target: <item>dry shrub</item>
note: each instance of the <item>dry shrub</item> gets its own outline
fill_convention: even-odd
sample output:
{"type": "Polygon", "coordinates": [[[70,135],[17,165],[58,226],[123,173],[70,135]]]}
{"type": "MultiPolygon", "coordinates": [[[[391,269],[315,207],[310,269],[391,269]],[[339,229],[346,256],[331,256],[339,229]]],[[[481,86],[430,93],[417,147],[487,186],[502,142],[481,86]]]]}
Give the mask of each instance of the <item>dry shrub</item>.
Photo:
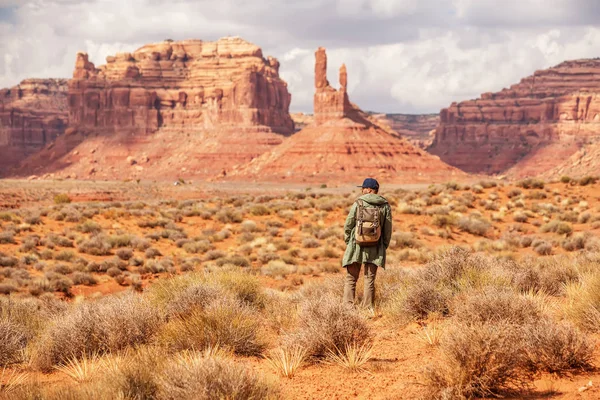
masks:
{"type": "Polygon", "coordinates": [[[511,278],[512,284],[522,292],[542,292],[553,296],[562,294],[566,284],[577,281],[579,278],[578,264],[570,258],[563,256],[555,256],[538,260],[526,259],[519,263],[507,264],[511,278]]]}
{"type": "Polygon", "coordinates": [[[458,296],[451,306],[451,314],[459,321],[466,323],[483,323],[487,322],[494,323],[506,322],[521,325],[538,321],[542,318],[542,313],[537,304],[531,299],[506,289],[490,287],[480,291],[475,291],[468,293],[464,296],[458,296]]]}
{"type": "Polygon", "coordinates": [[[487,233],[492,226],[488,221],[477,217],[470,216],[468,217],[461,217],[458,221],[458,226],[461,230],[465,231],[474,235],[483,236],[487,233]]]}
{"type": "Polygon", "coordinates": [[[528,387],[532,375],[524,368],[527,362],[526,355],[518,344],[522,340],[519,332],[512,323],[483,323],[479,322],[471,324],[452,324],[440,342],[440,349],[443,359],[437,364],[428,367],[426,375],[436,395],[440,398],[470,398],[476,396],[484,397],[498,395],[506,391],[516,390],[528,387]]]}
{"type": "Polygon", "coordinates": [[[203,310],[194,310],[187,317],[174,319],[165,326],[160,339],[168,346],[175,350],[198,349],[217,346],[228,348],[241,355],[260,355],[264,350],[266,345],[262,338],[262,321],[258,313],[249,306],[237,300],[228,298],[214,300],[203,310]]]}
{"type": "Polygon", "coordinates": [[[160,381],[161,385],[158,400],[198,400],[227,399],[236,400],[276,398],[276,390],[264,380],[247,368],[230,360],[211,357],[198,357],[190,361],[178,360],[167,366],[160,381]]]}
{"type": "Polygon", "coordinates": [[[219,298],[223,298],[228,296],[227,292],[221,288],[203,283],[198,283],[192,284],[192,285],[175,294],[174,298],[165,305],[166,314],[169,318],[174,317],[184,318],[190,315],[195,311],[199,310],[203,310],[210,304],[219,298]]]}
{"type": "Polygon", "coordinates": [[[279,260],[272,260],[265,266],[261,267],[261,273],[266,276],[270,276],[276,278],[278,277],[283,278],[292,273],[296,272],[297,268],[296,266],[288,264],[283,261],[279,260]]]}
{"type": "Polygon", "coordinates": [[[301,305],[299,315],[299,325],[296,331],[285,336],[284,341],[288,346],[297,345],[306,349],[309,356],[316,357],[325,357],[328,352],[336,349],[342,349],[349,345],[354,344],[360,346],[371,341],[372,337],[370,329],[365,320],[354,308],[341,302],[339,297],[325,296],[305,299],[301,305]]]}
{"type": "Polygon", "coordinates": [[[264,289],[258,278],[236,267],[224,268],[212,273],[208,274],[206,280],[209,283],[213,283],[223,288],[244,303],[260,308],[264,305],[264,289]]]}
{"type": "Polygon", "coordinates": [[[405,324],[415,320],[420,320],[425,319],[431,314],[447,314],[448,310],[448,304],[452,295],[450,291],[446,289],[437,287],[435,283],[418,280],[390,299],[385,307],[389,315],[401,324],[405,324]]]}
{"type": "Polygon", "coordinates": [[[593,332],[600,330],[600,274],[596,272],[586,274],[581,277],[579,282],[572,282],[566,286],[567,303],[565,310],[568,317],[578,326],[583,329],[593,332]]]}
{"type": "Polygon", "coordinates": [[[212,244],[207,240],[197,240],[199,241],[188,242],[182,245],[183,249],[188,253],[195,254],[200,254],[205,253],[213,248],[212,244]]]}
{"type": "Polygon", "coordinates": [[[525,348],[531,370],[553,373],[561,373],[573,370],[590,370],[593,365],[593,354],[595,346],[594,340],[581,333],[578,329],[569,324],[545,320],[526,326],[524,330],[525,348]]]}
{"type": "Polygon", "coordinates": [[[161,319],[159,311],[135,293],[119,297],[107,297],[97,302],[83,303],[73,308],[55,320],[43,333],[36,346],[34,354],[34,364],[43,371],[48,371],[55,365],[65,362],[74,357],[117,351],[149,342],[161,326],[161,319]]]}
{"type": "Polygon", "coordinates": [[[98,283],[95,277],[89,273],[77,271],[73,273],[72,278],[72,282],[77,285],[83,285],[90,286],[95,285],[98,283]]]}
{"type": "Polygon", "coordinates": [[[534,250],[534,251],[540,255],[550,255],[552,252],[552,244],[549,242],[544,240],[536,239],[532,242],[532,246],[534,250]]]}
{"type": "Polygon", "coordinates": [[[432,220],[432,224],[438,227],[450,227],[456,225],[457,221],[456,222],[456,217],[453,215],[434,215],[433,219],[432,220]]]}
{"type": "Polygon", "coordinates": [[[2,319],[0,322],[0,368],[20,361],[22,357],[22,352],[27,344],[27,338],[22,327],[20,327],[16,324],[7,320],[2,319]]]}
{"type": "MultiPolygon", "coordinates": [[[[331,296],[341,299],[343,295],[344,282],[341,276],[328,278],[320,282],[310,282],[302,286],[300,293],[300,299],[310,299],[317,301],[322,298],[331,296]]],[[[359,280],[357,284],[357,293],[360,293],[360,288],[359,286],[363,280],[359,280]]]]}
{"type": "Polygon", "coordinates": [[[457,293],[465,289],[471,289],[497,285],[502,286],[506,284],[507,279],[503,274],[503,270],[502,261],[482,254],[471,254],[468,250],[455,246],[433,257],[431,261],[427,263],[426,267],[418,272],[418,279],[423,282],[429,282],[434,284],[438,287],[444,287],[448,289],[453,293],[457,293]]]}
{"type": "Polygon", "coordinates": [[[571,225],[567,222],[553,220],[545,224],[540,227],[540,231],[545,233],[550,232],[554,232],[558,234],[563,234],[567,235],[572,233],[573,229],[571,225]]]}
{"type": "Polygon", "coordinates": [[[589,232],[581,232],[583,233],[578,233],[571,236],[565,239],[561,242],[561,246],[568,251],[573,251],[580,250],[586,248],[586,244],[592,236],[589,232]]]}
{"type": "Polygon", "coordinates": [[[83,253],[99,256],[106,255],[110,255],[112,247],[107,236],[101,234],[91,237],[90,239],[82,241],[78,246],[78,250],[83,253]]]}
{"type": "Polygon", "coordinates": [[[35,336],[44,328],[49,318],[56,316],[63,311],[65,306],[63,302],[59,301],[52,295],[44,300],[30,298],[22,299],[18,299],[6,297],[0,297],[0,320],[9,322],[24,334],[27,341],[31,340],[35,336]]]}
{"type": "Polygon", "coordinates": [[[419,248],[423,246],[415,237],[412,233],[408,232],[397,232],[392,235],[390,246],[391,249],[414,248],[419,248]]]}
{"type": "Polygon", "coordinates": [[[268,324],[273,331],[280,333],[288,331],[293,327],[297,320],[298,309],[297,298],[298,297],[297,293],[291,294],[287,292],[282,292],[278,290],[267,290],[265,293],[265,303],[264,314],[267,319],[264,323],[268,324]]]}

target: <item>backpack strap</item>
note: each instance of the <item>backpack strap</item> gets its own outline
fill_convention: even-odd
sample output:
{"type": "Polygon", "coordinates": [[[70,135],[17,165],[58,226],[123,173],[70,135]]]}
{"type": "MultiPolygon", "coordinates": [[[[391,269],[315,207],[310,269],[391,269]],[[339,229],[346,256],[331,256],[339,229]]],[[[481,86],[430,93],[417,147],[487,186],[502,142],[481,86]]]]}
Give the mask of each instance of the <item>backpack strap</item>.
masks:
{"type": "Polygon", "coordinates": [[[363,234],[362,230],[363,226],[363,215],[364,205],[363,200],[359,198],[356,202],[357,206],[356,214],[357,224],[359,228],[358,232],[362,235],[363,234]]]}

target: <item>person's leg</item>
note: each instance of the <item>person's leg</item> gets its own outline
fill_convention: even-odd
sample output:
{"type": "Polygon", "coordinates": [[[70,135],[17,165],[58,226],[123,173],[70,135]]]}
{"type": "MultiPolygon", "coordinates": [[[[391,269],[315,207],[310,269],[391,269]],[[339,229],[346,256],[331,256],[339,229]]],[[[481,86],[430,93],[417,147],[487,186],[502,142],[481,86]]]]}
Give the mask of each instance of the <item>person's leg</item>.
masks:
{"type": "Polygon", "coordinates": [[[375,294],[375,281],[377,270],[377,265],[369,263],[365,263],[364,284],[364,291],[363,306],[367,307],[374,308],[375,294]]]}
{"type": "Polygon", "coordinates": [[[355,291],[356,287],[356,283],[358,279],[361,267],[361,264],[357,263],[353,263],[345,267],[347,271],[345,278],[345,281],[343,299],[344,303],[354,304],[355,291]]]}

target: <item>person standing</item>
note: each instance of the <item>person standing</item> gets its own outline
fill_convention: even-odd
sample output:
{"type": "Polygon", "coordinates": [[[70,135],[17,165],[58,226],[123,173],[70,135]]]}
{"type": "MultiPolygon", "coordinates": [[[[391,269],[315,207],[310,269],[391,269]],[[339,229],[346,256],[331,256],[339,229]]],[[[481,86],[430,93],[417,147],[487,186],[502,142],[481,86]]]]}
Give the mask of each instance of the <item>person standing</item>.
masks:
{"type": "Polygon", "coordinates": [[[347,246],[343,257],[342,264],[346,271],[343,299],[345,303],[354,304],[356,284],[361,270],[364,266],[364,287],[363,306],[373,308],[375,300],[375,280],[378,268],[385,268],[386,254],[392,235],[392,214],[390,205],[384,197],[378,195],[379,183],[374,178],[366,178],[361,186],[362,194],[352,206],[345,222],[344,229],[344,239],[347,246]]]}

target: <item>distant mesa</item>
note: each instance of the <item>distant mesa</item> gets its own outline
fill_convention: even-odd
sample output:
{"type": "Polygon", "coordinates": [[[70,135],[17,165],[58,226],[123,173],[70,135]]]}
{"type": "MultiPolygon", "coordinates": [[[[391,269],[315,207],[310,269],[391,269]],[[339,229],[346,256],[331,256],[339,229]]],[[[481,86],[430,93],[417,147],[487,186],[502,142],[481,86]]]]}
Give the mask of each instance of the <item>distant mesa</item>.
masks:
{"type": "Polygon", "coordinates": [[[67,79],[25,79],[18,85],[8,89],[0,89],[0,177],[6,174],[9,169],[19,163],[27,157],[39,151],[54,140],[65,131],[68,121],[68,90],[67,79]]]}
{"type": "Polygon", "coordinates": [[[59,172],[63,175],[84,178],[114,179],[142,177],[167,180],[175,176],[203,178],[213,176],[236,165],[245,163],[277,145],[294,132],[294,125],[289,113],[291,97],[286,84],[279,76],[279,62],[273,57],[265,58],[259,47],[240,38],[228,37],[211,43],[199,40],[169,41],[146,45],[132,53],[121,53],[107,57],[105,66],[95,66],[84,52],[77,54],[73,78],[68,83],[68,135],[61,136],[53,146],[27,159],[18,173],[27,175],[59,172]],[[148,158],[148,165],[127,166],[128,156],[148,158]]]}
{"type": "Polygon", "coordinates": [[[168,41],[144,46],[133,53],[121,53],[107,57],[107,64],[96,68],[85,53],[78,53],[74,74],[69,86],[70,125],[79,129],[102,130],[126,129],[138,134],[152,133],[162,128],[192,131],[209,128],[227,128],[232,126],[277,132],[285,135],[293,133],[293,123],[289,115],[289,106],[291,98],[286,85],[279,77],[279,62],[273,58],[265,59],[259,47],[240,38],[224,38],[214,42],[205,42],[200,40],[168,41]]]}
{"type": "MultiPolygon", "coordinates": [[[[548,176],[558,173],[571,171],[569,164],[558,168],[558,164],[584,150],[588,143],[596,145],[600,138],[600,58],[564,62],[552,68],[536,72],[519,83],[497,93],[483,93],[479,99],[455,103],[440,112],[440,123],[435,132],[434,140],[428,150],[450,164],[470,173],[503,174],[517,178],[525,176],[548,176]]],[[[586,173],[584,169],[571,170],[578,174],[586,173]]],[[[587,173],[597,173],[591,165],[587,173]]]]}
{"type": "MultiPolygon", "coordinates": [[[[315,74],[314,119],[303,129],[276,147],[228,175],[228,179],[279,180],[295,181],[340,182],[354,182],[365,176],[376,176],[387,182],[410,182],[442,180],[463,177],[465,174],[443,163],[437,158],[414,146],[390,129],[379,125],[376,120],[350,102],[347,90],[348,73],[344,64],[340,69],[339,79],[340,89],[333,88],[327,79],[327,56],[324,48],[319,48],[315,54],[315,74]]],[[[299,116],[305,122],[306,116],[299,116]]]]}

